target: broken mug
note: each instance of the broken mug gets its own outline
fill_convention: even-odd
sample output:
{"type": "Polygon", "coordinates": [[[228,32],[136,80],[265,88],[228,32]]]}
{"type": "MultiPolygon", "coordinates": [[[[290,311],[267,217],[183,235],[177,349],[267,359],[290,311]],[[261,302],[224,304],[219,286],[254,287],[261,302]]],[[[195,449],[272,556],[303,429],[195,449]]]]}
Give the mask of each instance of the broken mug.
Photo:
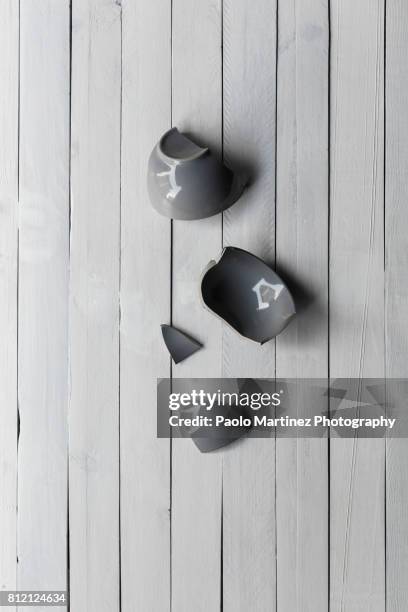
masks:
{"type": "Polygon", "coordinates": [[[162,215],[173,219],[188,220],[200,219],[212,216],[229,208],[242,194],[246,181],[244,177],[235,173],[216,158],[208,148],[199,146],[185,135],[179,132],[177,128],[173,128],[164,134],[150,155],[148,166],[148,191],[153,208],[162,215]]]}
{"type": "Polygon", "coordinates": [[[206,307],[225,321],[241,335],[254,341],[263,344],[275,337],[284,330],[296,313],[294,301],[286,285],[280,278],[263,260],[244,250],[234,247],[225,247],[219,260],[210,262],[202,277],[201,288],[202,299],[206,307]]]}

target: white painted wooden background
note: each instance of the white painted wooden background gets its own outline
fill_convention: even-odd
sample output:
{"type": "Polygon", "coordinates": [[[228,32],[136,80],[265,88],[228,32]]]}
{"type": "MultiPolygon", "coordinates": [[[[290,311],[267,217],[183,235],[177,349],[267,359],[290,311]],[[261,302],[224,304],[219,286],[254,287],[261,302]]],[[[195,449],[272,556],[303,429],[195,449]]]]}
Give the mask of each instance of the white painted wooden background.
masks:
{"type": "Polygon", "coordinates": [[[0,589],[70,589],[72,612],[405,612],[408,608],[408,443],[404,440],[250,440],[211,455],[201,455],[189,441],[155,439],[156,376],[407,377],[408,223],[408,3],[404,0],[48,0],[0,0],[0,589]],[[277,340],[259,348],[245,341],[202,308],[196,292],[201,271],[224,245],[241,246],[263,257],[303,290],[306,300],[296,320],[277,340]],[[223,215],[200,222],[169,222],[152,211],[146,193],[146,161],[155,142],[172,124],[193,134],[237,167],[249,168],[253,181],[241,201],[223,215]],[[192,331],[206,347],[185,363],[172,367],[160,336],[160,323],[171,321],[192,331]]]}

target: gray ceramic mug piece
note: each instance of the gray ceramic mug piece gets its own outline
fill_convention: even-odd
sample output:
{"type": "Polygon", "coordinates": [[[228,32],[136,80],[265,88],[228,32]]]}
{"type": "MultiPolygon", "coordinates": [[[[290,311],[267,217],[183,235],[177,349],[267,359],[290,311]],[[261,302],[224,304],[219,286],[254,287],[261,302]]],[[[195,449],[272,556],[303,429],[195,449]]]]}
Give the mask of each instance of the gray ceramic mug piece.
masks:
{"type": "Polygon", "coordinates": [[[249,252],[233,247],[226,247],[217,262],[213,261],[209,264],[202,278],[201,287],[202,298],[206,307],[224,320],[241,335],[254,341],[262,344],[277,336],[289,323],[296,313],[295,307],[292,296],[285,284],[279,277],[265,262],[249,252]]]}
{"type": "MultiPolygon", "coordinates": [[[[204,429],[202,430],[199,428],[191,434],[191,439],[197,447],[202,453],[206,453],[218,450],[232,443],[237,441],[250,432],[251,427],[243,425],[241,426],[235,426],[232,431],[226,431],[227,428],[222,427],[210,429],[204,429]]],[[[248,415],[241,413],[237,408],[233,407],[228,411],[219,410],[217,414],[223,414],[226,418],[233,419],[237,419],[241,416],[244,418],[248,415]]]]}
{"type": "Polygon", "coordinates": [[[241,195],[245,186],[245,178],[235,174],[212,154],[209,149],[200,147],[176,129],[175,127],[162,136],[150,155],[148,166],[148,191],[152,206],[161,214],[172,219],[189,220],[200,219],[212,216],[229,208],[241,195]]]}
{"type": "Polygon", "coordinates": [[[222,448],[238,440],[247,434],[251,430],[251,425],[245,424],[245,419],[249,416],[245,410],[236,406],[229,406],[214,405],[210,414],[206,408],[200,408],[194,415],[205,417],[211,416],[214,422],[217,415],[228,419],[242,419],[242,425],[238,424],[233,427],[221,424],[215,427],[189,427],[180,428],[183,437],[190,437],[199,450],[203,453],[211,452],[222,448]]]}
{"type": "Polygon", "coordinates": [[[161,328],[164,341],[169,352],[176,364],[184,360],[202,348],[202,344],[175,327],[167,324],[162,324],[161,328]]]}

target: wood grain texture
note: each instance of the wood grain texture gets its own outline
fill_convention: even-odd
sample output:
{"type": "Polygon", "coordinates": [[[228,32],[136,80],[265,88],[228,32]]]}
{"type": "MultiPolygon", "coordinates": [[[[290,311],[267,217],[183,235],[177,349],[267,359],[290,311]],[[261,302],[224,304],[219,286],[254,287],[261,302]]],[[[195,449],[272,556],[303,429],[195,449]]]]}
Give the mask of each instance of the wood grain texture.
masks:
{"type": "Polygon", "coordinates": [[[0,336],[2,340],[0,346],[0,536],[0,590],[16,589],[16,568],[17,546],[16,534],[17,506],[17,353],[17,265],[18,230],[17,224],[18,202],[18,91],[19,69],[19,14],[18,5],[12,0],[0,0],[0,81],[2,85],[2,94],[0,98],[0,132],[1,136],[0,155],[0,299],[0,336]]]}
{"type": "MultiPolygon", "coordinates": [[[[178,612],[210,612],[220,610],[221,576],[221,490],[222,478],[220,453],[201,455],[192,440],[173,440],[172,521],[172,608],[178,612]]],[[[201,0],[195,3],[188,0],[173,0],[173,124],[220,153],[222,132],[221,61],[221,0],[201,0]]],[[[193,222],[173,221],[173,323],[202,342],[205,348],[172,369],[175,377],[216,377],[221,375],[221,324],[215,317],[204,309],[200,300],[199,285],[202,272],[210,260],[219,254],[221,247],[221,216],[193,222]]]]}
{"type": "Polygon", "coordinates": [[[72,103],[71,179],[72,183],[71,236],[70,351],[70,478],[70,560],[71,608],[77,611],[119,611],[119,302],[120,234],[121,24],[121,7],[113,0],[73,1],[72,29],[72,103]]]}
{"type": "MultiPolygon", "coordinates": [[[[327,2],[289,0],[279,5],[277,164],[277,269],[292,289],[297,307],[297,317],[276,341],[276,377],[302,378],[324,378],[328,376],[328,191],[329,165],[328,149],[329,57],[329,8],[327,2]]],[[[277,565],[277,599],[278,609],[302,612],[325,612],[328,605],[328,440],[279,438],[276,443],[277,565]]],[[[303,393],[294,409],[304,413],[306,399],[303,393]]],[[[314,413],[320,412],[314,402],[310,407],[314,413]]],[[[325,411],[328,406],[322,405],[319,409],[325,411]]]]}
{"type": "Polygon", "coordinates": [[[408,610],[407,440],[282,440],[247,439],[218,452],[202,456],[191,441],[156,439],[156,377],[320,377],[347,378],[407,376],[406,304],[408,297],[407,195],[408,133],[407,106],[408,8],[403,0],[75,0],[0,0],[0,589],[65,589],[70,575],[71,609],[77,612],[219,612],[386,612],[408,610]],[[221,217],[194,222],[170,222],[153,212],[146,194],[147,158],[156,140],[173,124],[209,146],[234,167],[250,174],[250,184],[240,201],[221,217]],[[199,292],[200,275],[209,261],[218,256],[224,244],[251,250],[277,268],[295,295],[299,315],[276,341],[260,347],[238,336],[202,307],[199,292]],[[204,343],[204,348],[180,365],[171,365],[159,328],[171,321],[204,343]],[[72,207],[70,252],[70,163],[72,207]],[[70,73],[70,36],[72,40],[72,88],[70,73]],[[18,442],[18,404],[22,433],[18,442]],[[330,135],[330,203],[328,192],[330,135]]]}
{"type": "Polygon", "coordinates": [[[67,585],[67,474],[68,320],[69,222],[69,123],[70,13],[68,0],[42,2],[40,11],[36,0],[25,0],[20,7],[20,158],[19,187],[20,198],[19,239],[19,311],[18,332],[19,404],[21,424],[18,455],[18,589],[65,589],[67,585]]]}
{"type": "MultiPolygon", "coordinates": [[[[408,378],[408,343],[405,331],[407,322],[406,306],[408,295],[407,269],[408,257],[408,242],[406,230],[408,219],[407,205],[408,183],[406,172],[408,161],[408,121],[407,117],[408,91],[406,81],[406,72],[408,52],[408,5],[401,0],[387,0],[386,108],[386,198],[385,202],[386,272],[386,373],[388,378],[408,378]]],[[[387,612],[397,612],[408,608],[408,587],[406,577],[408,573],[408,522],[406,513],[408,490],[408,444],[406,439],[388,439],[387,444],[386,502],[386,540],[387,557],[386,562],[387,612]]],[[[406,401],[395,407],[406,416],[406,401]]]]}
{"type": "MultiPolygon", "coordinates": [[[[355,2],[335,0],[331,2],[332,40],[331,207],[330,282],[330,373],[333,378],[384,377],[384,221],[383,217],[384,107],[384,0],[355,2]]],[[[383,612],[385,608],[384,499],[384,440],[363,440],[355,438],[346,440],[331,439],[331,479],[330,483],[331,503],[331,611],[383,612]]]]}
{"type": "MultiPolygon", "coordinates": [[[[229,165],[250,175],[250,185],[238,203],[224,213],[223,246],[239,246],[273,263],[275,251],[275,140],[276,89],[276,2],[267,0],[257,2],[224,0],[223,36],[224,46],[224,158],[229,165]]],[[[224,611],[248,611],[275,610],[276,599],[275,564],[275,443],[273,439],[247,439],[225,450],[223,476],[223,559],[224,611]]],[[[275,369],[275,345],[273,341],[261,346],[243,338],[225,324],[223,328],[223,377],[273,377],[275,369]]]]}
{"type": "Polygon", "coordinates": [[[122,5],[123,16],[122,71],[122,206],[121,309],[121,533],[122,611],[145,610],[170,611],[170,441],[156,438],[156,377],[170,377],[170,360],[161,336],[160,323],[169,323],[170,313],[171,231],[170,222],[156,213],[150,205],[146,187],[147,161],[153,147],[171,123],[171,6],[167,0],[126,0],[122,5]]]}

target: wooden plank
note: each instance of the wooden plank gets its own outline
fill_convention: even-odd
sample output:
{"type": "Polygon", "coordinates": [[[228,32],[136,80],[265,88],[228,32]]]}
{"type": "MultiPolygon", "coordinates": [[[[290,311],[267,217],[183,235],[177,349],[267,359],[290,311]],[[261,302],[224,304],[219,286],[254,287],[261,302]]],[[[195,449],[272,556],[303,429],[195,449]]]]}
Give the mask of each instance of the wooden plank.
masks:
{"type": "Polygon", "coordinates": [[[0,296],[0,336],[2,340],[0,347],[0,488],[1,492],[0,503],[0,590],[12,590],[16,588],[16,569],[17,547],[16,533],[17,503],[17,256],[18,235],[17,222],[18,188],[18,89],[19,67],[19,8],[13,0],[0,0],[0,81],[3,85],[0,100],[0,132],[2,136],[0,150],[0,166],[2,170],[0,176],[0,296]]]}
{"type": "MultiPolygon", "coordinates": [[[[173,444],[172,517],[172,609],[181,612],[219,610],[221,587],[221,457],[220,453],[201,455],[191,440],[175,440],[173,444]]],[[[221,0],[201,0],[195,3],[188,0],[173,0],[173,124],[220,153],[222,132],[221,59],[221,0]]],[[[204,342],[205,348],[174,368],[172,373],[177,377],[216,377],[221,375],[221,324],[213,315],[204,310],[200,302],[199,285],[202,271],[211,259],[219,254],[221,247],[221,216],[190,222],[174,221],[173,226],[173,323],[204,342]]]]}
{"type": "MultiPolygon", "coordinates": [[[[331,4],[332,33],[331,184],[330,315],[330,377],[360,378],[384,376],[384,246],[383,242],[384,82],[384,0],[363,0],[357,4],[351,0],[333,0],[331,4]]],[[[385,608],[384,475],[384,441],[355,439],[332,439],[330,446],[331,479],[330,484],[331,538],[331,610],[383,612],[385,608]]]]}
{"type": "Polygon", "coordinates": [[[169,356],[162,342],[160,324],[170,322],[170,286],[171,234],[170,221],[159,216],[150,206],[146,186],[147,161],[154,144],[171,125],[171,6],[169,0],[126,0],[122,5],[123,33],[122,181],[121,329],[121,537],[122,611],[159,610],[165,612],[170,609],[170,441],[156,438],[156,377],[170,377],[169,356]]]}
{"type": "Polygon", "coordinates": [[[121,8],[115,0],[73,1],[72,12],[72,129],[71,165],[72,171],[71,287],[70,304],[70,515],[70,560],[71,608],[78,611],[119,611],[119,289],[120,261],[120,194],[121,8]]]}
{"type": "MultiPolygon", "coordinates": [[[[250,174],[250,186],[238,203],[224,213],[224,246],[239,246],[273,263],[275,250],[275,140],[276,64],[276,1],[261,0],[255,4],[247,0],[224,0],[224,155],[227,163],[250,174]]],[[[275,443],[273,439],[248,439],[224,451],[223,490],[223,559],[224,611],[247,611],[276,610],[275,553],[275,443]]],[[[275,366],[275,342],[270,342],[262,347],[243,338],[225,325],[223,331],[223,375],[227,377],[273,377],[275,366]]]]}
{"type": "MultiPolygon", "coordinates": [[[[298,311],[297,316],[286,331],[276,339],[276,377],[303,379],[328,377],[328,102],[329,10],[327,2],[289,0],[279,6],[278,103],[277,150],[277,269],[293,288],[298,311]]],[[[277,609],[296,611],[326,611],[328,604],[328,440],[306,439],[276,439],[277,565],[277,609]]],[[[304,414],[305,397],[302,393],[299,408],[304,414]]],[[[313,412],[319,409],[313,404],[313,412]]]]}
{"type": "MultiPolygon", "coordinates": [[[[389,378],[408,378],[407,356],[408,348],[406,329],[406,308],[408,293],[407,273],[408,253],[408,241],[406,231],[408,216],[406,204],[408,191],[406,168],[408,157],[408,123],[406,111],[408,99],[408,89],[406,85],[406,71],[408,52],[408,5],[402,0],[387,0],[386,95],[386,192],[385,211],[386,232],[386,373],[389,378]]],[[[406,578],[408,571],[408,523],[406,515],[408,488],[408,444],[406,439],[388,439],[387,444],[387,465],[386,480],[387,484],[386,511],[387,557],[386,561],[387,611],[395,612],[408,608],[408,586],[406,578]]],[[[405,402],[401,407],[405,414],[406,409],[405,402]]]]}
{"type": "Polygon", "coordinates": [[[69,121],[70,19],[69,0],[43,2],[40,10],[36,0],[25,0],[20,7],[20,152],[19,315],[18,330],[19,403],[21,426],[18,458],[18,573],[17,588],[22,589],[65,589],[67,585],[67,474],[68,322],[69,220],[69,121]]]}

